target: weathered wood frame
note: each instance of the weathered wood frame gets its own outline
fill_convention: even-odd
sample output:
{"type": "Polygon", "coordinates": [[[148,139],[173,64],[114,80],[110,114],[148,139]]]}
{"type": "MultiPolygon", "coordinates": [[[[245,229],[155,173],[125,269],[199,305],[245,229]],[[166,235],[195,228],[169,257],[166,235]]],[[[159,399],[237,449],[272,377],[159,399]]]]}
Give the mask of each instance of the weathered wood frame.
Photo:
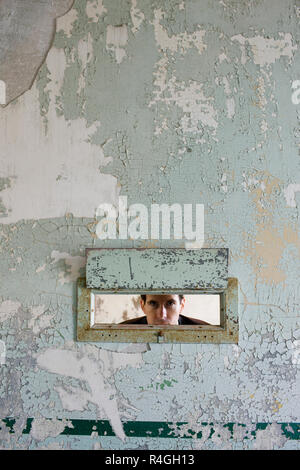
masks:
{"type": "Polygon", "coordinates": [[[158,260],[167,256],[168,260],[172,259],[179,264],[178,276],[174,276],[171,280],[162,282],[158,272],[154,283],[151,277],[146,277],[146,281],[139,289],[130,271],[121,264],[122,268],[120,273],[115,263],[108,266],[108,261],[113,254],[116,259],[129,257],[141,261],[145,254],[144,250],[109,249],[97,250],[87,250],[87,279],[83,278],[78,279],[77,288],[77,340],[91,342],[125,342],[137,343],[141,342],[178,343],[238,343],[238,282],[236,278],[227,278],[228,254],[228,249],[209,249],[195,250],[192,258],[189,250],[181,249],[147,249],[146,264],[152,263],[157,267],[158,260]],[[93,295],[98,294],[110,294],[173,293],[179,292],[185,294],[220,294],[220,326],[192,325],[173,326],[97,324],[93,323],[93,295]],[[193,267],[190,271],[195,275],[195,268],[202,282],[194,282],[189,273],[188,282],[183,282],[183,277],[189,268],[191,259],[193,267]],[[117,286],[114,280],[114,271],[119,272],[117,286]],[[97,275],[100,262],[101,268],[101,276],[97,275]],[[97,270],[91,269],[97,265],[97,270]]]}

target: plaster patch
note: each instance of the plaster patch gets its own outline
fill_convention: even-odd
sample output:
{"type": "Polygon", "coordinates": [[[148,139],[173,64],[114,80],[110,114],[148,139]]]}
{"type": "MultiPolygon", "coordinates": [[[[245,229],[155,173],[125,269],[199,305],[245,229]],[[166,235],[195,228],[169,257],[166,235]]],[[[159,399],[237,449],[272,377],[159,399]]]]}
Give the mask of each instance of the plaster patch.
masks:
{"type": "Polygon", "coordinates": [[[276,423],[268,424],[267,428],[263,430],[257,430],[256,434],[256,438],[253,444],[253,450],[273,450],[274,448],[278,448],[283,447],[287,440],[286,436],[282,433],[281,425],[276,423]]]}
{"type": "Polygon", "coordinates": [[[225,450],[229,450],[232,449],[231,434],[230,430],[228,428],[218,424],[215,424],[213,430],[214,428],[214,433],[212,434],[211,439],[215,446],[219,449],[225,450]]]}
{"type": "Polygon", "coordinates": [[[225,53],[221,53],[219,56],[219,62],[222,63],[225,59],[227,62],[231,62],[231,60],[227,57],[225,53]]]}
{"type": "Polygon", "coordinates": [[[60,420],[56,419],[47,419],[42,417],[38,417],[33,420],[31,427],[31,431],[30,433],[33,438],[39,441],[43,441],[47,438],[51,437],[55,437],[59,435],[67,428],[73,428],[72,424],[69,420],[65,419],[60,420]]]}
{"type": "Polygon", "coordinates": [[[293,348],[292,359],[292,363],[299,366],[300,364],[300,340],[294,340],[292,343],[293,348]]]}
{"type": "Polygon", "coordinates": [[[83,411],[87,405],[90,398],[90,393],[75,387],[68,386],[66,387],[56,386],[55,389],[59,395],[59,396],[64,408],[69,411],[83,411]]]}
{"type": "Polygon", "coordinates": [[[86,262],[86,258],[81,256],[71,256],[70,254],[57,251],[53,250],[51,254],[52,261],[51,264],[57,263],[59,260],[63,260],[68,268],[69,273],[61,272],[59,274],[59,283],[63,284],[76,281],[80,275],[80,269],[85,267],[86,262]]]}
{"type": "MultiPolygon", "coordinates": [[[[199,125],[207,126],[213,129],[212,132],[214,135],[218,126],[217,116],[217,112],[212,105],[213,97],[206,97],[202,89],[204,84],[189,80],[188,85],[184,82],[179,82],[174,76],[166,83],[167,76],[166,69],[166,57],[158,62],[158,69],[155,73],[155,80],[154,84],[156,88],[154,92],[154,98],[149,104],[149,108],[158,102],[165,103],[169,105],[176,104],[185,113],[181,119],[181,126],[184,132],[190,132],[199,133],[199,125]]],[[[162,129],[167,127],[164,121],[162,129]]],[[[158,128],[155,133],[159,133],[158,128]]]]}
{"type": "Polygon", "coordinates": [[[279,266],[279,260],[281,259],[283,251],[285,245],[283,240],[277,229],[260,227],[256,237],[256,244],[255,249],[257,260],[256,258],[255,266],[257,274],[262,281],[266,283],[274,283],[276,284],[284,282],[286,278],[286,274],[279,266]]]}
{"type": "MultiPolygon", "coordinates": [[[[293,56],[293,52],[297,50],[297,46],[292,46],[292,37],[291,33],[287,33],[279,32],[278,35],[282,38],[280,39],[268,38],[258,35],[254,37],[247,38],[240,34],[231,37],[231,40],[239,42],[244,48],[248,42],[251,48],[254,63],[262,67],[270,65],[283,56],[287,56],[290,60],[293,56]]],[[[243,49],[242,62],[244,65],[249,58],[245,53],[245,49],[243,49]]]]}
{"type": "Polygon", "coordinates": [[[266,120],[262,120],[260,126],[262,133],[266,134],[267,131],[269,127],[268,128],[268,124],[266,120]]]}
{"type": "Polygon", "coordinates": [[[21,306],[21,303],[17,301],[8,300],[4,301],[0,304],[0,322],[4,322],[5,321],[12,316],[16,314],[21,306]]]}
{"type": "Polygon", "coordinates": [[[32,329],[33,333],[36,334],[40,333],[43,330],[51,326],[51,321],[54,317],[54,313],[50,315],[47,315],[47,308],[43,305],[38,305],[36,306],[31,306],[29,309],[30,315],[31,313],[31,318],[28,323],[28,328],[32,329]]]}
{"type": "Polygon", "coordinates": [[[119,349],[120,352],[128,354],[129,352],[130,354],[143,353],[148,351],[151,349],[149,343],[144,343],[146,344],[140,343],[132,343],[122,349],[119,349]]]}
{"type": "Polygon", "coordinates": [[[266,172],[261,174],[257,173],[257,177],[253,176],[248,177],[247,187],[254,186],[251,190],[256,210],[254,216],[256,223],[256,235],[254,239],[249,240],[249,234],[244,233],[248,241],[247,247],[244,251],[245,257],[249,259],[258,279],[265,284],[283,284],[287,278],[288,272],[280,264],[285,249],[292,243],[300,253],[300,242],[298,233],[292,226],[285,224],[281,229],[275,226],[273,218],[273,210],[276,206],[276,193],[281,189],[280,184],[280,180],[266,172]]]}
{"type": "Polygon", "coordinates": [[[115,58],[118,64],[122,62],[126,55],[125,47],[128,41],[128,37],[127,26],[125,25],[117,26],[109,25],[107,26],[106,41],[106,49],[113,52],[115,54],[115,58]]]}
{"type": "Polygon", "coordinates": [[[1,74],[1,78],[6,84],[6,92],[5,103],[8,104],[14,99],[29,89],[32,85],[34,79],[49,50],[55,30],[55,19],[68,11],[71,7],[74,0],[61,0],[57,1],[47,0],[42,1],[28,0],[25,2],[22,0],[1,0],[0,29],[0,39],[1,47],[0,52],[1,74]]]}
{"type": "MultiPolygon", "coordinates": [[[[39,366],[52,372],[63,376],[72,377],[81,380],[86,381],[90,388],[88,394],[81,394],[81,399],[89,400],[97,406],[99,419],[101,416],[101,411],[104,411],[111,421],[114,430],[118,437],[124,440],[125,436],[118,411],[116,400],[110,400],[109,397],[113,391],[111,387],[104,382],[103,372],[101,366],[100,358],[87,356],[83,356],[79,353],[73,351],[57,349],[49,349],[38,355],[37,361],[39,366]]],[[[70,396],[65,394],[60,396],[65,399],[70,396]]]]}
{"type": "Polygon", "coordinates": [[[40,266],[36,269],[36,273],[38,273],[44,271],[47,265],[45,264],[47,263],[44,264],[40,266]]]}
{"type": "Polygon", "coordinates": [[[228,98],[226,101],[227,112],[227,116],[230,120],[231,119],[234,117],[235,113],[235,102],[234,98],[228,98]]]}
{"type": "Polygon", "coordinates": [[[100,173],[99,166],[108,163],[101,147],[90,143],[90,137],[98,128],[100,122],[95,122],[87,129],[85,119],[80,118],[72,121],[66,121],[64,117],[57,114],[56,96],[60,94],[59,90],[64,78],[66,63],[64,51],[52,48],[47,57],[47,64],[51,79],[46,88],[50,98],[48,114],[47,137],[45,137],[43,121],[38,110],[40,97],[38,89],[35,85],[15,103],[13,110],[9,107],[0,110],[0,141],[5,143],[0,150],[0,164],[3,176],[10,177],[13,168],[17,177],[11,187],[5,187],[1,192],[2,203],[8,212],[0,219],[2,223],[9,224],[22,219],[39,219],[57,217],[64,217],[67,212],[77,216],[94,217],[98,206],[104,202],[117,204],[119,190],[116,177],[100,173]],[[79,187],[85,188],[83,197],[79,187]],[[23,129],[26,120],[26,133],[23,129]],[[64,175],[60,179],[57,175],[64,175]]]}
{"type": "Polygon", "coordinates": [[[80,60],[81,60],[83,70],[85,68],[89,60],[92,56],[93,52],[93,42],[92,37],[90,33],[88,33],[88,35],[83,39],[79,40],[77,48],[78,50],[78,55],[80,60]]]}
{"type": "Polygon", "coordinates": [[[185,32],[177,35],[168,36],[168,34],[160,23],[161,19],[163,19],[165,14],[161,9],[154,10],[154,19],[153,23],[154,27],[156,41],[160,49],[164,51],[168,50],[174,53],[178,51],[181,52],[186,52],[187,49],[195,47],[200,54],[207,48],[207,45],[202,41],[207,31],[203,30],[198,30],[193,33],[189,33],[185,32]]]}
{"type": "Polygon", "coordinates": [[[228,77],[223,76],[222,81],[223,81],[224,89],[225,93],[228,95],[232,94],[231,93],[231,91],[228,79],[226,78],[228,77]]]}
{"type": "Polygon", "coordinates": [[[257,80],[257,85],[254,86],[257,99],[255,103],[259,108],[265,110],[266,106],[268,103],[268,102],[265,95],[265,81],[263,77],[261,76],[259,76],[257,80]]]}
{"type": "Polygon", "coordinates": [[[77,10],[72,8],[68,13],[61,17],[57,19],[56,26],[56,31],[58,31],[62,30],[67,36],[67,37],[71,37],[73,27],[73,23],[78,19],[78,15],[77,10]]]}
{"type": "Polygon", "coordinates": [[[64,349],[48,349],[42,352],[37,355],[37,362],[40,367],[53,373],[58,374],[66,378],[71,377],[78,379],[86,385],[79,387],[72,387],[71,393],[59,386],[58,391],[62,400],[63,406],[67,409],[84,409],[88,402],[95,404],[97,409],[97,418],[101,419],[103,413],[107,416],[111,423],[113,430],[120,439],[124,440],[125,436],[118,408],[118,401],[115,388],[110,384],[109,377],[114,374],[116,369],[126,367],[131,364],[136,368],[142,359],[141,355],[113,353],[103,350],[91,345],[86,345],[79,351],[75,351],[64,349]]]}
{"type": "MultiPolygon", "coordinates": [[[[93,56],[93,42],[92,37],[90,33],[88,33],[88,35],[83,39],[79,40],[77,48],[78,50],[78,55],[79,59],[81,62],[81,68],[82,72],[80,75],[78,82],[79,85],[78,90],[78,94],[80,94],[82,90],[86,89],[85,88],[86,82],[86,69],[89,62],[93,56]]],[[[84,104],[85,106],[85,101],[84,104]]]]}
{"type": "Polygon", "coordinates": [[[135,34],[139,29],[145,18],[145,16],[143,12],[137,8],[137,0],[132,0],[130,14],[131,14],[131,18],[133,25],[133,26],[131,29],[132,33],[135,34]]]}
{"type": "Polygon", "coordinates": [[[296,192],[300,192],[300,184],[289,184],[284,190],[284,194],[286,201],[287,205],[290,207],[297,207],[295,199],[295,194],[296,192]]]}
{"type": "Polygon", "coordinates": [[[103,5],[103,0],[91,0],[93,1],[88,1],[86,5],[86,13],[89,19],[90,19],[94,22],[97,22],[99,19],[107,10],[103,5]]]}
{"type": "MultiPolygon", "coordinates": [[[[4,408],[20,413],[23,425],[33,409],[48,409],[52,416],[65,416],[71,410],[74,417],[106,414],[117,423],[125,413],[138,414],[141,419],[171,421],[189,419],[187,430],[200,429],[203,439],[155,439],[135,440],[133,444],[177,447],[205,445],[210,448],[227,445],[228,434],[214,424],[197,428],[202,414],[202,422],[247,423],[233,447],[252,446],[257,428],[249,422],[297,419],[298,407],[296,374],[299,361],[299,336],[290,347],[291,331],[298,321],[297,258],[296,246],[300,246],[295,209],[285,208],[285,201],[298,205],[298,194],[284,196],[283,189],[291,183],[293,151],[287,152],[284,162],[276,152],[277,120],[282,118],[281,109],[290,103],[288,85],[278,94],[278,104],[269,99],[276,83],[283,83],[288,56],[283,55],[274,68],[263,70],[254,64],[250,43],[227,42],[227,38],[244,28],[248,11],[234,9],[235,1],[228,0],[227,14],[206,8],[194,16],[196,2],[186,2],[187,11],[178,13],[179,2],[173,1],[164,5],[174,23],[164,27],[166,50],[154,43],[154,30],[149,26],[154,11],[143,1],[145,18],[133,42],[134,21],[129,18],[130,5],[138,7],[143,2],[125,1],[116,12],[113,2],[105,1],[110,16],[95,23],[85,15],[87,2],[77,2],[78,16],[67,38],[61,31],[48,55],[38,93],[33,89],[14,103],[1,119],[1,171],[22,181],[5,188],[6,207],[14,209],[12,220],[21,220],[17,225],[2,226],[1,241],[3,299],[15,299],[14,290],[21,285],[18,299],[34,305],[24,311],[11,308],[18,316],[10,322],[14,329],[6,331],[12,358],[17,367],[2,368],[4,379],[0,385],[4,408]],[[100,142],[116,139],[117,128],[128,140],[128,151],[133,160],[118,171],[121,144],[116,143],[112,171],[121,178],[123,190],[150,203],[160,196],[152,184],[143,185],[144,178],[151,179],[167,200],[176,196],[198,200],[204,195],[208,202],[208,245],[229,243],[232,254],[232,273],[237,273],[252,302],[245,300],[240,325],[240,350],[231,349],[228,345],[180,345],[154,345],[141,361],[147,345],[118,345],[119,352],[105,355],[101,350],[117,346],[77,347],[72,340],[72,298],[55,291],[54,273],[61,271],[61,282],[72,273],[72,267],[64,261],[73,254],[82,254],[80,249],[87,241],[85,220],[46,221],[45,226],[41,219],[71,212],[80,216],[94,214],[91,207],[103,202],[118,203],[113,178],[98,171],[105,160],[101,145],[90,145],[90,139],[100,142]],[[218,130],[219,146],[215,138],[201,149],[197,148],[197,136],[182,132],[185,144],[174,141],[174,124],[189,113],[176,107],[175,101],[159,102],[169,96],[170,79],[175,69],[187,80],[172,83],[173,98],[193,78],[198,79],[200,61],[204,66],[206,80],[202,89],[218,113],[222,102],[218,130]],[[22,330],[32,313],[34,331],[39,331],[50,322],[50,314],[39,303],[46,303],[52,313],[59,304],[55,321],[70,344],[61,345],[64,338],[46,332],[33,339],[35,351],[44,344],[59,349],[55,358],[47,353],[44,359],[44,371],[32,369],[32,354],[27,353],[33,334],[22,330]],[[106,54],[102,69],[105,28],[119,18],[126,19],[132,56],[117,68],[114,51],[110,61],[106,54]],[[180,61],[187,50],[195,46],[172,31],[193,31],[203,23],[210,39],[209,50],[201,58],[195,49],[183,61],[189,69],[184,69],[180,61]],[[175,388],[138,390],[159,372],[160,385],[172,375],[178,382],[175,388]],[[173,175],[159,170],[170,165],[163,159],[166,152],[178,150],[189,157],[178,166],[170,160],[173,175]],[[116,107],[109,107],[115,96],[120,106],[127,102],[129,79],[133,98],[126,112],[126,119],[114,119],[116,107]],[[105,80],[117,70],[122,87],[107,91],[105,80]],[[164,55],[160,67],[161,81],[153,84],[151,74],[159,53],[164,55]],[[159,99],[157,109],[140,113],[151,93],[159,99]],[[226,117],[233,111],[225,100],[235,98],[237,120],[230,123],[226,117]],[[49,101],[49,108],[44,116],[48,121],[47,136],[40,115],[40,107],[45,109],[49,101]],[[31,393],[20,395],[18,385],[35,376],[26,389],[31,393]],[[286,285],[277,284],[272,268],[287,278],[286,285]],[[247,71],[240,62],[239,48],[245,51],[245,59],[251,65],[247,71]],[[94,125],[87,128],[86,119],[65,121],[66,115],[83,116],[94,125]],[[216,73],[225,90],[210,88],[216,73]],[[22,262],[14,273],[8,271],[21,252],[22,262]],[[268,179],[262,168],[280,176],[280,180],[268,179]],[[73,361],[84,368],[74,377],[67,374],[75,372],[73,361]],[[168,48],[168,38],[173,38],[177,46],[176,52],[168,48]],[[157,171],[149,174],[148,162],[152,157],[157,171]],[[257,139],[264,138],[265,147],[258,153],[257,139]],[[234,73],[227,75],[227,83],[222,82],[222,74],[234,69],[234,73]],[[161,128],[155,128],[159,138],[153,138],[154,127],[161,122],[161,128]],[[131,408],[129,400],[140,408],[137,413],[131,408]],[[27,222],[28,217],[39,219],[38,223],[27,222]],[[269,141],[260,133],[270,131],[269,141]],[[243,193],[243,171],[247,172],[243,193]],[[63,355],[69,346],[71,357],[63,355]],[[168,347],[171,354],[163,354],[163,349],[168,347]],[[95,98],[87,106],[87,96],[95,98]],[[52,258],[48,257],[52,250],[57,250],[52,258]],[[274,402],[274,396],[280,397],[280,403],[274,402]],[[189,146],[194,153],[185,154],[189,146]],[[86,82],[85,71],[91,74],[86,82]]],[[[281,29],[296,34],[292,7],[284,17],[278,0],[262,27],[264,8],[258,1],[249,11],[251,24],[258,29],[266,27],[266,34],[281,29]]],[[[10,440],[1,445],[8,447],[39,446],[22,434],[23,426],[14,426],[15,435],[5,431],[10,440]]],[[[93,444],[89,436],[61,436],[62,447],[87,447],[93,444]]],[[[290,125],[283,125],[282,143],[293,150],[294,114],[285,114],[290,125]]],[[[145,246],[159,249],[161,242],[145,241],[145,246]]],[[[108,438],[109,444],[124,447],[116,437],[108,438]]],[[[299,445],[292,438],[284,447],[299,445]]],[[[275,447],[280,439],[279,432],[273,440],[275,447]]],[[[189,127],[202,126],[195,121],[189,127]]]]}

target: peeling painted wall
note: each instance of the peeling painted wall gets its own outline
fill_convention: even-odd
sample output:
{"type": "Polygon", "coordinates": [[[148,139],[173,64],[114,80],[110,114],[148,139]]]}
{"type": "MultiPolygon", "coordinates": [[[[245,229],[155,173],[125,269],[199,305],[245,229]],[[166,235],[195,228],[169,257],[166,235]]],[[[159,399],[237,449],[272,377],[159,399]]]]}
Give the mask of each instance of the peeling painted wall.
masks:
{"type": "MultiPolygon", "coordinates": [[[[76,0],[67,14],[72,2],[34,2],[41,7],[32,14],[31,1],[20,2],[29,8],[20,10],[17,2],[0,2],[2,37],[0,80],[11,80],[2,70],[12,70],[20,53],[26,55],[26,74],[34,76],[37,65],[44,60],[30,89],[0,109],[0,339],[5,346],[5,358],[0,361],[0,448],[205,449],[286,449],[299,448],[299,366],[300,362],[299,279],[300,261],[299,212],[300,200],[299,141],[299,105],[291,100],[293,82],[300,79],[299,56],[300,1],[258,0],[253,1],[213,0],[76,0]],[[229,276],[240,280],[240,345],[80,344],[75,341],[76,300],[75,280],[84,273],[86,247],[182,247],[184,241],[99,241],[95,233],[95,210],[101,202],[116,203],[119,195],[128,195],[128,203],[202,203],[205,208],[205,248],[225,247],[230,249],[229,276]],[[22,24],[23,49],[11,51],[17,24],[22,24]],[[55,16],[56,31],[49,53],[47,44],[55,16]],[[133,424],[142,422],[143,433],[133,424]],[[38,53],[33,47],[42,43],[38,53]]],[[[19,91],[24,80],[23,68],[13,75],[13,88],[19,91]]]]}

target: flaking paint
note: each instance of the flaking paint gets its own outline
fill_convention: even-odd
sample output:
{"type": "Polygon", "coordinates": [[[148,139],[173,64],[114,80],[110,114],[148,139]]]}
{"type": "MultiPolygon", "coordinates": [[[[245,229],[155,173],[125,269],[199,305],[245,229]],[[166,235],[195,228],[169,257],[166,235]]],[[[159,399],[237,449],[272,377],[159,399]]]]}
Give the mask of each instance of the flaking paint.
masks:
{"type": "MultiPolygon", "coordinates": [[[[299,18],[296,1],[233,2],[136,0],[129,2],[77,0],[67,14],[58,19],[53,44],[30,90],[0,111],[1,152],[0,197],[1,225],[0,316],[1,338],[6,344],[6,365],[1,365],[0,400],[1,417],[15,417],[14,427],[1,428],[1,446],[11,448],[261,448],[299,448],[298,441],[282,434],[281,422],[292,423],[299,421],[299,212],[298,119],[299,108],[291,102],[291,83],[299,77],[299,18]],[[183,243],[165,240],[100,242],[95,235],[95,208],[102,202],[116,203],[119,194],[127,195],[130,203],[203,203],[205,207],[205,248],[226,247],[230,251],[229,275],[238,278],[241,290],[239,344],[80,344],[75,341],[76,305],[74,278],[82,272],[85,247],[180,247],[183,243]],[[193,432],[203,431],[201,439],[186,440],[179,431],[175,439],[124,435],[123,420],[183,423],[193,432]],[[95,419],[109,420],[116,436],[106,437],[92,429],[90,436],[62,434],[72,419],[95,419]],[[109,33],[120,27],[124,35],[107,47],[109,33]],[[22,434],[29,417],[35,423],[28,434],[22,434]],[[67,369],[66,358],[70,359],[74,376],[67,369]],[[172,382],[172,387],[153,386],[172,382]],[[75,369],[81,363],[86,370],[75,369]]],[[[22,73],[16,73],[16,85],[22,84],[22,73]]]]}

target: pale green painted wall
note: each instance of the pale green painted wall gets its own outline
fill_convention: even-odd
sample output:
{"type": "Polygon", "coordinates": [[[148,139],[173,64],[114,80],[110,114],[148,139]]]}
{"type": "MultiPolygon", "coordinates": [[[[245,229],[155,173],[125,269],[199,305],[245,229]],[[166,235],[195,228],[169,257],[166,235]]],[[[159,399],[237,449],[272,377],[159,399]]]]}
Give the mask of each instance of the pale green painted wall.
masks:
{"type": "Polygon", "coordinates": [[[297,441],[289,440],[278,423],[299,421],[299,361],[300,356],[299,293],[299,199],[300,183],[299,160],[299,104],[292,102],[292,83],[299,78],[299,2],[274,0],[246,1],[212,0],[94,1],[76,0],[70,12],[58,19],[53,45],[31,89],[0,111],[1,148],[0,153],[1,268],[0,273],[0,338],[6,345],[6,363],[0,366],[0,417],[16,417],[13,434],[4,426],[0,432],[1,447],[124,448],[296,448],[297,441]],[[99,241],[95,234],[95,208],[102,202],[116,203],[119,194],[128,196],[128,203],[203,203],[205,208],[205,248],[225,247],[230,249],[229,276],[240,279],[240,345],[147,345],[79,344],[75,342],[76,278],[84,274],[85,247],[183,247],[184,241],[99,241]],[[216,435],[193,439],[125,438],[122,421],[150,421],[186,422],[197,433],[202,422],[215,422],[216,435]],[[117,437],[70,437],[61,434],[75,419],[108,419],[117,437]],[[238,427],[233,440],[224,423],[244,423],[249,430],[259,422],[272,423],[248,440],[238,427]],[[34,418],[30,433],[22,435],[27,418],[34,418]],[[155,386],[167,382],[170,386],[155,386]]]}

